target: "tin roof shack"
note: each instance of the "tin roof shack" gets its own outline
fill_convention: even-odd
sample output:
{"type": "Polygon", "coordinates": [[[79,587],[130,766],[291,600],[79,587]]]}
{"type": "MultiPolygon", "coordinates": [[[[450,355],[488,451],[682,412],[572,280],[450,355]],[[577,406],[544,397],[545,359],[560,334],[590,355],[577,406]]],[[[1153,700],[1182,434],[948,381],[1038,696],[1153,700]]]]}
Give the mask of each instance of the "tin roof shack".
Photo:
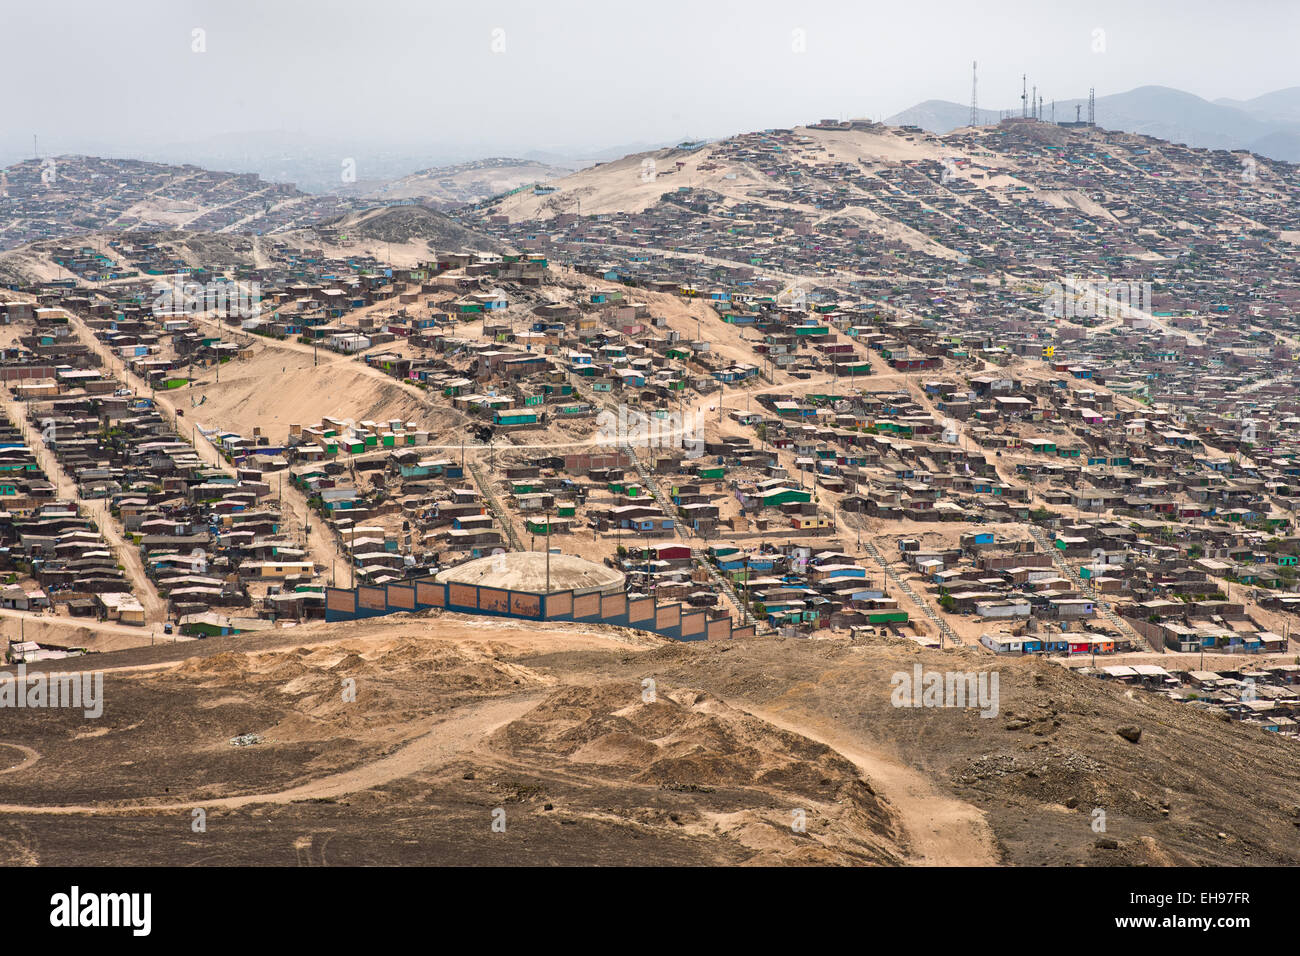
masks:
{"type": "Polygon", "coordinates": [[[96,594],[95,598],[101,608],[104,619],[122,624],[144,626],[146,622],[144,607],[134,595],[128,592],[105,592],[96,594]]]}

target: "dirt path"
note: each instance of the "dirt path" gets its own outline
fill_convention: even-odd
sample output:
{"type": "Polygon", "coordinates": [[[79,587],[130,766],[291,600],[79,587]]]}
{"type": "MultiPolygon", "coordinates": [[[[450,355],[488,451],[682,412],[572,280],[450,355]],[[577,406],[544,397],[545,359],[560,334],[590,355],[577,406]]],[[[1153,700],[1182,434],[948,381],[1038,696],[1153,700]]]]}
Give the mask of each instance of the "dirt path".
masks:
{"type": "Polygon", "coordinates": [[[883,752],[868,752],[863,746],[824,728],[819,721],[805,715],[786,711],[779,712],[736,704],[753,715],[780,728],[824,744],[855,764],[898,814],[912,852],[909,862],[915,865],[942,866],[993,866],[999,863],[995,840],[982,811],[972,805],[939,792],[924,775],[883,752]]]}
{"type": "MultiPolygon", "coordinates": [[[[42,645],[50,644],[62,648],[81,648],[96,654],[123,651],[161,644],[191,644],[195,638],[174,633],[169,635],[163,633],[162,624],[128,625],[99,621],[93,618],[61,615],[50,612],[35,612],[0,608],[0,638],[17,641],[33,641],[42,645]]],[[[50,662],[66,669],[68,661],[82,661],[83,657],[77,656],[50,662]]]]}
{"type": "MultiPolygon", "coordinates": [[[[197,801],[102,805],[29,806],[0,803],[0,813],[48,815],[125,814],[195,809],[234,809],[250,806],[336,798],[384,785],[446,762],[479,746],[495,730],[523,716],[543,698],[544,690],[487,702],[459,710],[388,755],[361,766],[282,790],[197,801]]],[[[993,837],[981,811],[971,805],[941,793],[920,773],[881,752],[872,752],[823,728],[808,716],[751,707],[741,708],[776,727],[827,745],[853,763],[898,814],[912,854],[909,862],[922,866],[990,866],[999,863],[993,837]]],[[[4,744],[22,750],[26,759],[3,773],[21,772],[33,765],[40,756],[20,745],[4,744]]]]}
{"type": "MultiPolygon", "coordinates": [[[[0,813],[46,815],[128,813],[190,809],[237,808],[257,804],[284,804],[305,800],[334,798],[384,785],[429,767],[445,763],[461,753],[472,749],[498,728],[517,719],[534,707],[544,697],[544,692],[533,692],[503,700],[493,700],[454,713],[393,753],[360,767],[327,776],[281,791],[240,795],[203,801],[110,805],[29,806],[0,804],[0,813]]],[[[34,759],[12,770],[29,766],[34,759]]]]}
{"type": "MultiPolygon", "coordinates": [[[[133,372],[98,339],[80,315],[68,311],[81,342],[98,354],[104,363],[104,370],[135,390],[136,395],[153,395],[155,406],[171,425],[178,439],[184,440],[187,436],[200,458],[229,475],[235,475],[235,469],[226,462],[220,449],[191,421],[183,424],[177,410],[178,397],[153,392],[146,381],[133,372]]],[[[290,484],[283,488],[282,506],[285,510],[285,518],[291,515],[298,528],[310,527],[317,533],[307,536],[303,545],[320,569],[332,569],[337,562],[346,563],[346,556],[333,535],[327,532],[324,525],[310,520],[308,502],[300,490],[290,484]]]]}
{"type": "Polygon", "coordinates": [[[28,446],[47,477],[54,483],[60,497],[73,501],[81,514],[94,520],[97,529],[122,563],[135,595],[144,607],[147,624],[159,623],[167,619],[167,603],[160,596],[152,580],[147,576],[138,547],[127,540],[115,520],[108,511],[108,499],[98,499],[93,502],[82,498],[75,481],[53,454],[40,434],[41,426],[31,421],[25,404],[16,400],[4,403],[10,419],[28,434],[28,446]]]}
{"type": "Polygon", "coordinates": [[[30,420],[27,407],[23,402],[11,401],[4,404],[10,419],[28,434],[28,446],[47,477],[54,483],[60,497],[73,501],[82,515],[93,519],[99,532],[122,563],[135,595],[144,607],[147,623],[157,623],[167,619],[167,605],[146,573],[138,548],[126,539],[108,510],[108,499],[99,499],[94,503],[82,498],[74,480],[55,457],[40,435],[41,427],[30,420]]]}
{"type": "Polygon", "coordinates": [[[4,742],[0,746],[16,749],[23,755],[23,759],[18,763],[14,765],[0,770],[0,774],[12,773],[24,770],[36,763],[40,756],[38,752],[31,748],[20,744],[4,742]]]}
{"type": "MultiPolygon", "coordinates": [[[[0,608],[0,621],[21,619],[26,622],[31,622],[35,627],[32,633],[38,635],[35,640],[48,639],[52,636],[39,634],[46,628],[84,630],[97,634],[103,633],[138,638],[141,643],[147,643],[152,635],[156,640],[161,637],[160,632],[155,628],[119,624],[99,621],[93,618],[81,618],[36,611],[29,611],[0,608]]],[[[0,633],[5,633],[8,629],[0,626],[0,633]]],[[[172,642],[172,635],[167,635],[167,642],[172,642]]],[[[9,636],[18,637],[17,626],[14,634],[9,636]]]]}

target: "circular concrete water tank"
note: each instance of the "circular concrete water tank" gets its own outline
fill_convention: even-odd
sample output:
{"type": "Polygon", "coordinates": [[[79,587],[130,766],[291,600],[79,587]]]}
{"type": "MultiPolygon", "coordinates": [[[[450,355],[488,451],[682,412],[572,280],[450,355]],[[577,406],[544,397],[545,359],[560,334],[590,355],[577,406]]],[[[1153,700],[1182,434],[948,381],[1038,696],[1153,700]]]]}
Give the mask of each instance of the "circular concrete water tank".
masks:
{"type": "MultiPolygon", "coordinates": [[[[473,560],[438,572],[435,576],[436,582],[469,584],[537,594],[547,593],[547,556],[545,552],[509,552],[473,560]]],[[[576,595],[591,593],[618,593],[624,590],[625,574],[601,564],[571,555],[550,554],[550,592],[574,591],[576,595]]]]}

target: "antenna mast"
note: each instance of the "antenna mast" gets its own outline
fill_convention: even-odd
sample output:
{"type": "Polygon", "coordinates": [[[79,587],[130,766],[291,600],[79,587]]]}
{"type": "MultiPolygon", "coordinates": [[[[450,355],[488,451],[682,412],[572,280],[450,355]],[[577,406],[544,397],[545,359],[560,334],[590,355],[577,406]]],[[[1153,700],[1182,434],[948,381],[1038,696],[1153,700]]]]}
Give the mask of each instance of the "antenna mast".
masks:
{"type": "Polygon", "coordinates": [[[1028,117],[1028,109],[1027,76],[1022,73],[1022,94],[1021,98],[1022,104],[1022,119],[1028,117]]]}
{"type": "Polygon", "coordinates": [[[1089,126],[1095,126],[1095,88],[1090,88],[1088,106],[1089,104],[1089,126]]]}
{"type": "Polygon", "coordinates": [[[972,66],[972,87],[970,113],[970,126],[975,127],[979,125],[978,109],[977,102],[977,61],[973,61],[972,66]]]}

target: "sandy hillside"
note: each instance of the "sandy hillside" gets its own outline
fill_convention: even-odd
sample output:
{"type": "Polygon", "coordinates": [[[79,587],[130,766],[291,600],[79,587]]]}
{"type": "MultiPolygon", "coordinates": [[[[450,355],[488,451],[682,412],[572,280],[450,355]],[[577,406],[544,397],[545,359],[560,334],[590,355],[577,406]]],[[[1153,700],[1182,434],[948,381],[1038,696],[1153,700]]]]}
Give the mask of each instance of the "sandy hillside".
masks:
{"type": "Polygon", "coordinates": [[[121,653],[105,679],[105,713],[97,722],[69,712],[20,712],[5,726],[0,857],[8,862],[346,863],[681,864],[896,863],[1133,864],[1298,862],[1300,755],[1286,741],[1142,691],[1128,690],[1039,661],[990,659],[973,651],[922,651],[908,641],[776,640],[690,645],[603,627],[506,623],[434,613],[347,626],[313,625],[265,637],[223,638],[121,653]],[[919,664],[925,670],[998,673],[997,715],[987,718],[976,709],[895,707],[893,684],[919,664]],[[197,807],[208,814],[207,834],[184,827],[197,807]],[[1091,826],[1098,808],[1107,814],[1104,837],[1091,826]],[[1129,726],[1142,731],[1135,743],[1116,732],[1129,726]],[[254,735],[249,746],[231,746],[232,737],[254,735]]]}
{"type": "MultiPolygon", "coordinates": [[[[674,148],[633,154],[612,162],[603,163],[547,183],[557,191],[542,196],[527,192],[502,200],[491,208],[490,213],[509,216],[510,220],[548,219],[560,213],[580,213],[585,215],[642,212],[664,194],[685,187],[713,190],[734,201],[750,201],[758,190],[769,188],[771,177],[749,163],[734,160],[722,154],[720,144],[712,144],[693,152],[674,148]]],[[[839,163],[888,165],[925,160],[940,162],[945,158],[971,159],[978,165],[979,159],[926,134],[913,136],[860,130],[844,131],[796,126],[793,132],[802,142],[784,153],[784,160],[805,166],[811,172],[815,164],[839,163]]],[[[907,229],[900,227],[890,238],[914,238],[907,229]]],[[[1013,176],[999,176],[996,185],[1015,184],[1013,176]]],[[[764,199],[771,206],[783,204],[764,199]]]]}
{"type": "Polygon", "coordinates": [[[204,369],[194,385],[172,393],[189,419],[208,427],[220,427],[249,434],[256,425],[275,441],[284,440],[290,423],[313,425],[326,416],[363,421],[414,420],[425,424],[447,410],[431,408],[419,393],[349,357],[343,357],[327,350],[319,350],[320,365],[314,365],[310,347],[294,350],[266,345],[256,341],[254,356],[222,365],[218,384],[214,369],[204,369]],[[185,397],[195,404],[206,397],[204,403],[186,408],[185,397]]]}

